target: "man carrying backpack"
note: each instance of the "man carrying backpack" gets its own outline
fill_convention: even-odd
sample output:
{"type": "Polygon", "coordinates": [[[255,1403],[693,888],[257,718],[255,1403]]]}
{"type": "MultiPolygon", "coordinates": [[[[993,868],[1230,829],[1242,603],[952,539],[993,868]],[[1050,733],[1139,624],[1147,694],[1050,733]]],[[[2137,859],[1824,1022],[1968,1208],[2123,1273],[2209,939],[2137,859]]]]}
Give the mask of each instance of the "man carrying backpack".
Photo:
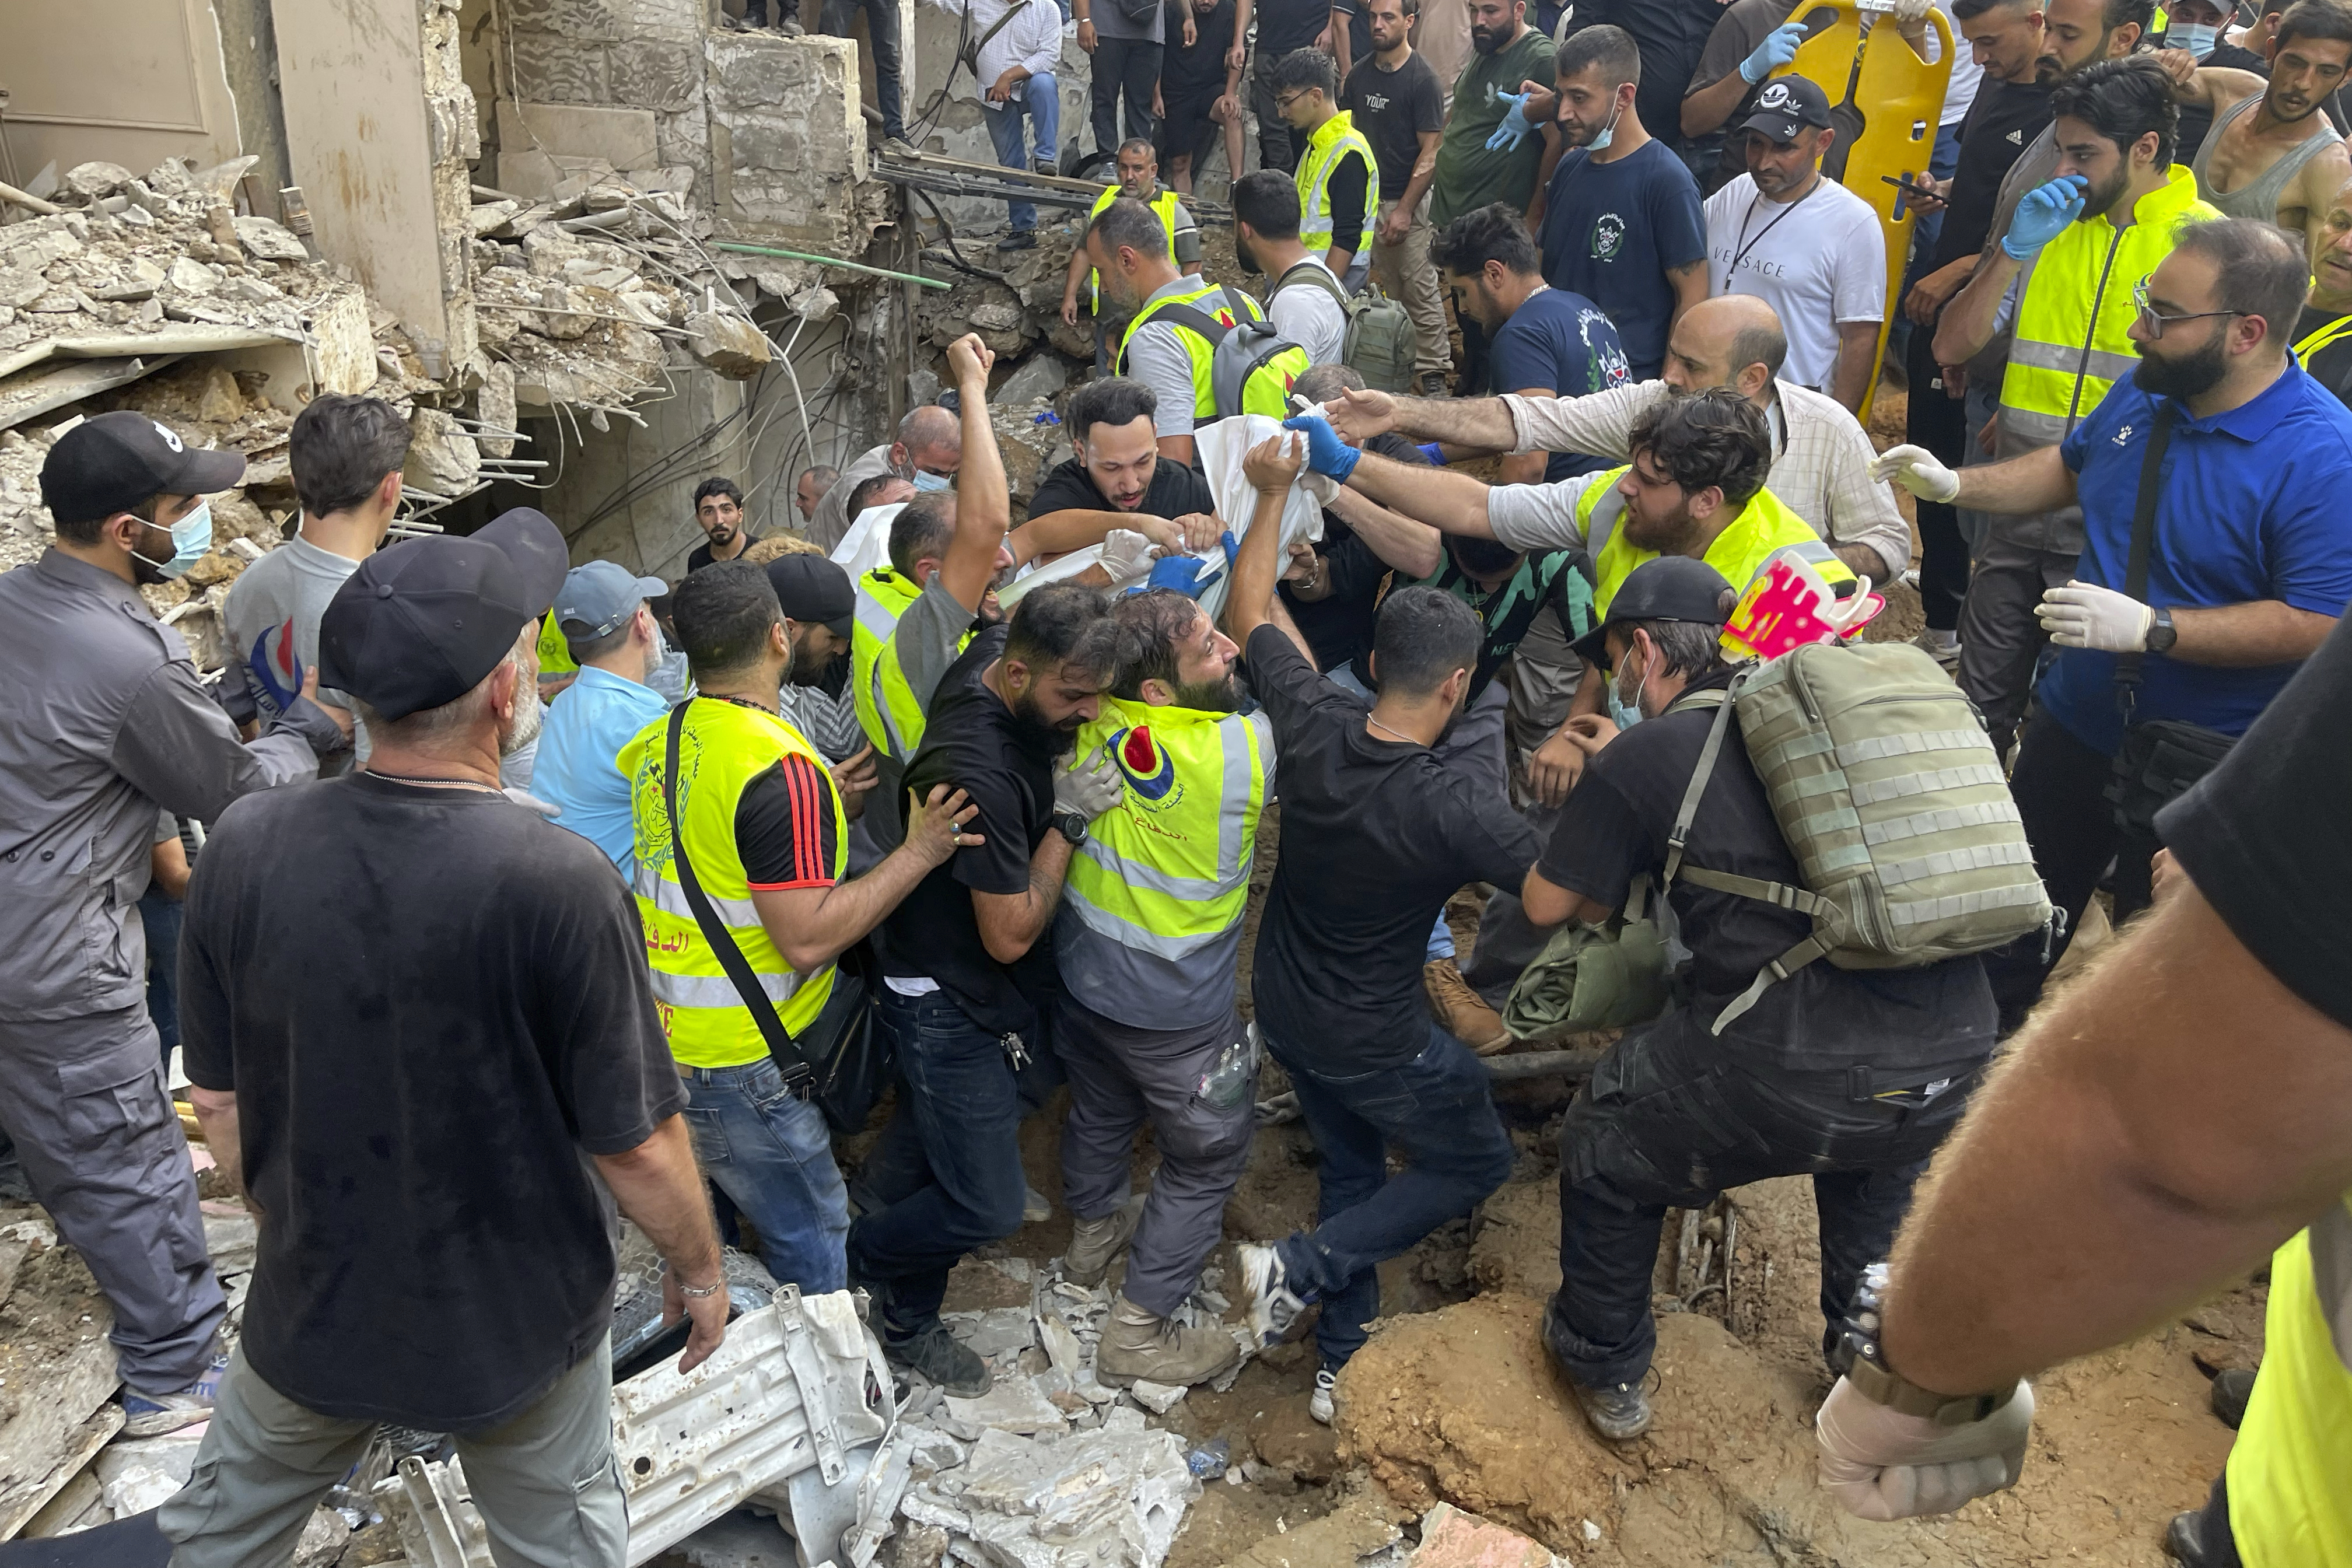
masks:
{"type": "Polygon", "coordinates": [[[1294,181],[1276,171],[1259,170],[1233,184],[1235,258],[1244,270],[1268,279],[1266,310],[1277,331],[1307,351],[1313,366],[1342,363],[1348,325],[1344,284],[1300,241],[1300,207],[1294,181]]]}
{"type": "MultiPolygon", "coordinates": [[[[1736,600],[1730,584],[1706,563],[1670,554],[1636,567],[1577,652],[1607,674],[1616,722],[1593,715],[1570,721],[1591,757],[1522,894],[1528,919],[1540,925],[1641,918],[1655,889],[1664,887],[1691,959],[1661,1017],[1624,1037],[1602,1059],[1561,1130],[1562,1287],[1549,1305],[1544,1340],[1597,1433],[1618,1441],[1639,1436],[1652,1422],[1643,1385],[1656,1344],[1650,1287],[1666,1208],[1703,1209],[1719,1191],[1772,1175],[1811,1173],[1819,1209],[1826,1353],[1869,1263],[1884,1256],[1925,1163],[1955,1121],[1995,1042],[1995,1010],[1980,962],[1971,955],[1910,966],[1850,970],[1802,958],[1821,954],[1811,897],[1742,733],[1747,698],[1734,719],[1724,696],[1738,671],[1726,663],[1718,636],[1736,600]]],[[[1912,685],[1886,663],[1915,656],[1923,675],[1943,679],[1926,653],[1898,646],[1881,649],[1801,648],[1759,672],[1768,679],[1802,659],[1808,697],[1842,678],[1899,695],[1912,685]]],[[[1915,694],[1896,708],[1822,706],[1823,737],[1857,713],[1889,712],[1946,731],[1947,710],[1915,694]]],[[[1970,736],[1951,734],[1950,747],[1866,763],[1895,775],[1948,767],[1972,755],[1970,736]]],[[[1925,856],[1939,848],[1929,827],[1913,824],[1899,853],[1925,856]]],[[[1933,897],[1942,889],[1925,869],[1895,896],[1933,897]]],[[[1905,810],[1943,803],[1931,787],[1905,810]]],[[[1771,730],[1776,744],[1807,715],[1771,730]]],[[[1972,750],[1993,759],[1979,731],[1972,750]]]]}
{"type": "Polygon", "coordinates": [[[1113,361],[1113,373],[1144,381],[1158,395],[1153,426],[1160,456],[1186,464],[1194,463],[1193,429],[1229,415],[1246,412],[1285,417],[1291,382],[1311,366],[1307,352],[1275,332],[1254,300],[1239,289],[1179,273],[1170,254],[1166,234],[1150,205],[1123,196],[1098,212],[1087,229],[1086,249],[1113,301],[1133,316],[1113,361]]]}

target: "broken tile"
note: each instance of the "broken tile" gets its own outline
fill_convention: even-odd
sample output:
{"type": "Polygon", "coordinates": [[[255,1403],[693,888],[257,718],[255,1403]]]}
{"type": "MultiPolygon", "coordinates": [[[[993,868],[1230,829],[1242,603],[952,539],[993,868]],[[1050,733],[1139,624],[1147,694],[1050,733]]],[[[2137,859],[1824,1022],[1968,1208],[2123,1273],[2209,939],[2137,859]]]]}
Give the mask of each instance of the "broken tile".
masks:
{"type": "Polygon", "coordinates": [[[945,1401],[949,1415],[956,1421],[979,1429],[1017,1434],[1058,1433],[1067,1430],[1067,1420],[1030,1379],[1018,1377],[999,1380],[988,1393],[976,1399],[961,1399],[950,1394],[945,1401]]]}

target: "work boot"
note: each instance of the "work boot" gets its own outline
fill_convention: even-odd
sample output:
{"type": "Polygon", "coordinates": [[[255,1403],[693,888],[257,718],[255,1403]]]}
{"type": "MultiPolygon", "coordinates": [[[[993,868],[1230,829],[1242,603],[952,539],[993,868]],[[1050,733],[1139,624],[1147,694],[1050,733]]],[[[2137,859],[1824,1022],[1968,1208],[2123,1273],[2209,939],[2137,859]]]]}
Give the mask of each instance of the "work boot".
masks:
{"type": "Polygon", "coordinates": [[[2163,1544],[2167,1555],[2186,1568],[2209,1568],[2213,1560],[2204,1549],[2203,1528],[2204,1510],[2194,1510],[2176,1514],[2169,1522],[2163,1544]]]}
{"type": "Polygon", "coordinates": [[[170,1394],[148,1394],[125,1386],[120,1399],[127,1418],[123,1430],[128,1437],[147,1437],[163,1435],[208,1420],[213,1414],[228,1358],[220,1355],[188,1388],[170,1394]]]}
{"type": "Polygon", "coordinates": [[[1071,1282],[1090,1288],[1101,1284],[1115,1257],[1129,1243],[1139,1224],[1145,1195],[1136,1194],[1110,1214],[1096,1219],[1077,1219],[1074,1222],[1072,1241],[1064,1258],[1064,1275],[1071,1282]]]}
{"type": "Polygon", "coordinates": [[[1415,395],[1424,398],[1442,398],[1449,395],[1449,382],[1445,373],[1435,371],[1423,371],[1416,378],[1415,395]]]}
{"type": "Polygon", "coordinates": [[[1034,231],[1023,229],[1010,231],[997,241],[995,248],[1002,253],[1034,248],[1037,243],[1034,231]]]}
{"type": "Polygon", "coordinates": [[[1321,1425],[1329,1426],[1334,1422],[1336,1412],[1335,1394],[1336,1370],[1328,1366],[1319,1368],[1317,1373],[1308,1408],[1311,1418],[1321,1425]]]}
{"type": "Polygon", "coordinates": [[[2224,1425],[2233,1430],[2240,1428],[2255,1381],[2256,1372],[2249,1370],[2231,1369],[2218,1373],[2212,1381],[2210,1392],[2210,1407],[2215,1416],[2224,1425]]]}
{"type": "Polygon", "coordinates": [[[1481,1056],[1494,1055],[1507,1048],[1512,1040],[1500,1015],[1471,988],[1461,973],[1455,960],[1449,958],[1424,964],[1424,986],[1433,1013],[1440,1026],[1481,1056]]]}
{"type": "Polygon", "coordinates": [[[1261,1344],[1277,1343],[1315,1297],[1302,1294],[1290,1286],[1279,1253],[1273,1245],[1238,1244],[1236,1253],[1243,1273],[1244,1289],[1249,1298],[1251,1325],[1261,1344]]]}
{"type": "Polygon", "coordinates": [[[1570,1380],[1580,1407],[1597,1434],[1612,1441],[1626,1441],[1643,1435],[1652,1424],[1653,1412],[1640,1385],[1624,1384],[1603,1386],[1591,1386],[1570,1380]]]}
{"type": "Polygon", "coordinates": [[[977,1398],[988,1393],[992,1386],[992,1376],[986,1360],[954,1337],[942,1322],[934,1318],[924,1329],[906,1340],[894,1342],[887,1337],[883,1341],[886,1358],[893,1364],[919,1374],[949,1394],[964,1398],[977,1398]]]}
{"type": "Polygon", "coordinates": [[[1117,1298],[1096,1352],[1095,1370],[1097,1380],[1109,1387],[1127,1387],[1142,1379],[1176,1387],[1206,1383],[1235,1365],[1241,1352],[1229,1333],[1213,1327],[1186,1328],[1136,1305],[1121,1294],[1117,1298]]]}

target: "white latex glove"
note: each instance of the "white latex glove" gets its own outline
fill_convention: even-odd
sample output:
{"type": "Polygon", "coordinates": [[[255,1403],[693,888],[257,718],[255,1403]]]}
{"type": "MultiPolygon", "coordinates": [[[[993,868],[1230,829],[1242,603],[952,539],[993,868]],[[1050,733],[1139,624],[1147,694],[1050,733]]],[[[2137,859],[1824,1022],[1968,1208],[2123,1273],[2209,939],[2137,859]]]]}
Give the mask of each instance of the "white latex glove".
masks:
{"type": "Polygon", "coordinates": [[[1123,773],[1100,747],[1084,757],[1076,755],[1057,767],[1054,778],[1055,810],[1076,813],[1089,821],[1121,803],[1126,786],[1123,773]]]}
{"type": "Polygon", "coordinates": [[[1920,499],[1947,504],[1956,498],[1959,486],[1958,476],[1923,447],[1906,444],[1895,446],[1872,460],[1869,470],[1873,481],[1895,480],[1920,499]]]}
{"type": "Polygon", "coordinates": [[[2071,580],[2065,586],[2047,590],[2035,613],[2056,646],[2118,653],[2144,651],[2155,617],[2155,609],[2118,591],[2071,580]]]}
{"type": "Polygon", "coordinates": [[[1144,574],[1159,553],[1158,547],[1145,535],[1129,530],[1115,529],[1107,535],[1101,545],[1100,563],[1115,584],[1144,574]]]}
{"type": "Polygon", "coordinates": [[[1860,1518],[1884,1521],[1952,1511],[1975,1498],[2014,1486],[2021,1474],[2034,1407],[2031,1386],[2021,1381],[2013,1398],[1987,1419],[1957,1426],[1939,1426],[1927,1418],[1903,1414],[1869,1399],[1841,1376],[1816,1418],[1821,1484],[1837,1503],[1860,1518]]]}
{"type": "Polygon", "coordinates": [[[1906,25],[1916,24],[1923,21],[1931,6],[1930,0],[1892,0],[1892,12],[1898,23],[1906,25]]]}

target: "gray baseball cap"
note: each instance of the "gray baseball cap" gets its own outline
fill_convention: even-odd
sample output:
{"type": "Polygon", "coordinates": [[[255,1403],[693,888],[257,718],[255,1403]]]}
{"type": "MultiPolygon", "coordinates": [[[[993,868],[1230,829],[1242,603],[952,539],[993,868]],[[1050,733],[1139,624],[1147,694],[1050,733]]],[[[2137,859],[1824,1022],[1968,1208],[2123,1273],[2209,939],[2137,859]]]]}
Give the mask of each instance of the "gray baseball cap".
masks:
{"type": "Polygon", "coordinates": [[[587,640],[610,635],[620,628],[641,603],[667,594],[667,586],[661,579],[637,576],[616,563],[600,559],[569,571],[553,602],[553,611],[566,636],[587,640]],[[573,631],[574,624],[586,627],[584,631],[573,631]]]}

